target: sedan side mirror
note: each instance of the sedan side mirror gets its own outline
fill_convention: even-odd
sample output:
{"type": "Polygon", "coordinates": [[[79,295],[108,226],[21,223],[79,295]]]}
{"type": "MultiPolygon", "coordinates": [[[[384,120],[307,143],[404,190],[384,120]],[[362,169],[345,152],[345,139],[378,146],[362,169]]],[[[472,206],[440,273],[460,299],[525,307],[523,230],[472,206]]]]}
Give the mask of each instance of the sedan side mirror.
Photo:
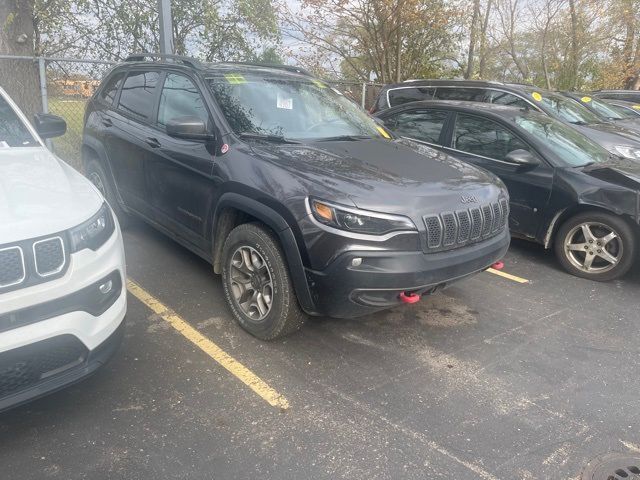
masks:
{"type": "Polygon", "coordinates": [[[195,116],[182,116],[169,120],[166,125],[166,131],[168,135],[177,138],[195,140],[214,140],[214,135],[208,131],[207,126],[203,120],[195,116]]]}
{"type": "Polygon", "coordinates": [[[539,159],[530,152],[526,150],[522,149],[518,149],[508,153],[505,157],[505,161],[512,163],[523,169],[531,169],[537,167],[541,163],[539,159]]]}
{"type": "Polygon", "coordinates": [[[64,119],[56,115],[42,113],[44,114],[36,114],[34,117],[33,125],[39,136],[44,139],[56,137],[66,134],[67,125],[64,119]]]}

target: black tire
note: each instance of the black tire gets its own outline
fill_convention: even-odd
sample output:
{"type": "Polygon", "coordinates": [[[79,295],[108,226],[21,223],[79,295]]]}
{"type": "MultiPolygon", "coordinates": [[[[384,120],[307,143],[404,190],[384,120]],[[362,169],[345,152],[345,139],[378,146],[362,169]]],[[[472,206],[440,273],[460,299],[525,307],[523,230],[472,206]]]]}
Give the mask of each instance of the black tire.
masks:
{"type": "MultiPolygon", "coordinates": [[[[259,223],[247,223],[234,228],[225,240],[222,255],[222,278],[225,298],[234,316],[242,328],[261,340],[273,340],[299,330],[306,320],[306,316],[299,306],[284,257],[278,241],[270,231],[259,223]],[[264,293],[263,288],[268,288],[271,294],[262,296],[272,299],[268,309],[263,318],[256,319],[247,313],[247,302],[240,303],[243,294],[255,298],[249,292],[259,293],[258,289],[264,293]],[[263,275],[268,275],[267,280],[251,278],[260,286],[254,290],[253,284],[246,288],[238,282],[239,276],[243,276],[242,280],[246,282],[246,274],[238,266],[238,258],[242,258],[242,252],[257,252],[251,267],[257,272],[261,270],[263,275]],[[255,264],[263,266],[256,269],[255,264]]],[[[256,309],[252,311],[258,316],[263,314],[256,309]]]]}
{"type": "Polygon", "coordinates": [[[629,224],[621,218],[604,212],[593,211],[578,214],[564,222],[555,235],[554,246],[557,258],[566,271],[576,276],[602,282],[619,278],[629,271],[635,261],[637,241],[636,234],[629,224]],[[593,257],[593,264],[590,271],[578,265],[589,257],[593,257]],[[615,232],[616,238],[605,244],[601,240],[608,231],[615,232]],[[589,224],[589,231],[593,232],[593,238],[589,239],[582,229],[583,224],[589,224]],[[598,253],[617,258],[617,262],[613,263],[601,257],[598,253]],[[582,246],[580,250],[565,247],[567,243],[577,246],[582,246]]]}
{"type": "Polygon", "coordinates": [[[130,215],[124,211],[118,202],[115,194],[115,190],[110,178],[106,173],[99,161],[93,158],[89,158],[85,164],[85,175],[101,192],[109,204],[116,216],[120,225],[121,229],[125,229],[131,224],[132,220],[130,215]]]}

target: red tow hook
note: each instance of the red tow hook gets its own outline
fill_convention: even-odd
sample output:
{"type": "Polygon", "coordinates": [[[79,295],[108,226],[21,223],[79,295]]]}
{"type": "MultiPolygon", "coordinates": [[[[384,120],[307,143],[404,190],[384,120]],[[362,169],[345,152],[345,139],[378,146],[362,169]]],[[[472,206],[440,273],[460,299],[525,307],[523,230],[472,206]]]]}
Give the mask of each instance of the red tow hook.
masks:
{"type": "Polygon", "coordinates": [[[504,267],[504,263],[503,261],[499,261],[492,264],[491,268],[492,268],[495,270],[502,270],[504,267]]]}
{"type": "Polygon", "coordinates": [[[411,304],[417,303],[421,298],[421,296],[415,293],[409,292],[401,292],[399,295],[400,300],[404,303],[411,304]]]}

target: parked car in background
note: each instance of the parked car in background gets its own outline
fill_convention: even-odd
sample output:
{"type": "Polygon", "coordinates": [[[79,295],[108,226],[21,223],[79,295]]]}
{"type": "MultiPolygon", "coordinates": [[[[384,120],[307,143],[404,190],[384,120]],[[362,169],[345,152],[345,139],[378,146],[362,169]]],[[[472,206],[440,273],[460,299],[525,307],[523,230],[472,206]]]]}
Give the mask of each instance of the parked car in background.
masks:
{"type": "Polygon", "coordinates": [[[92,373],[112,356],[122,339],[126,309],[125,266],[122,238],[116,221],[103,197],[89,181],[50,152],[40,139],[62,135],[66,130],[65,121],[53,115],[36,115],[33,128],[4,91],[0,91],[0,411],[62,388],[92,373]]]}
{"type": "Polygon", "coordinates": [[[527,109],[468,102],[442,101],[428,101],[403,104],[378,114],[388,128],[402,136],[439,149],[462,160],[491,171],[504,181],[510,192],[510,227],[513,235],[543,244],[547,248],[553,247],[561,264],[568,272],[581,277],[604,281],[618,278],[630,269],[637,254],[640,229],[640,166],[637,162],[614,156],[581,133],[546,115],[527,109]]]}
{"type": "Polygon", "coordinates": [[[599,90],[594,92],[590,95],[600,98],[605,99],[618,100],[636,103],[640,104],[640,90],[599,90]]]}
{"type": "Polygon", "coordinates": [[[214,265],[213,272],[221,274],[226,300],[240,326],[261,339],[272,339],[300,329],[306,314],[351,318],[419,299],[423,296],[488,267],[505,255],[510,239],[506,222],[509,198],[504,184],[492,174],[418,144],[395,139],[351,101],[321,81],[291,68],[243,64],[202,64],[188,57],[161,56],[140,54],[113,68],[87,106],[83,142],[86,172],[107,197],[123,220],[135,214],[214,265]]]}
{"type": "Polygon", "coordinates": [[[627,118],[637,118],[640,114],[640,104],[625,101],[621,100],[607,99],[603,99],[603,101],[614,108],[619,114],[624,116],[627,118]]]}
{"type": "Polygon", "coordinates": [[[593,113],[599,117],[602,121],[614,123],[617,126],[621,127],[640,135],[640,119],[635,114],[631,117],[618,111],[615,106],[609,104],[605,101],[582,93],[570,92],[560,92],[565,96],[575,101],[589,109],[593,113]]]}
{"type": "Polygon", "coordinates": [[[587,136],[613,154],[640,161],[640,136],[635,132],[604,121],[585,107],[559,93],[544,90],[530,85],[506,84],[497,82],[442,80],[416,80],[384,87],[372,110],[379,111],[411,101],[422,100],[447,100],[470,101],[527,108],[544,113],[569,125],[587,136]]]}

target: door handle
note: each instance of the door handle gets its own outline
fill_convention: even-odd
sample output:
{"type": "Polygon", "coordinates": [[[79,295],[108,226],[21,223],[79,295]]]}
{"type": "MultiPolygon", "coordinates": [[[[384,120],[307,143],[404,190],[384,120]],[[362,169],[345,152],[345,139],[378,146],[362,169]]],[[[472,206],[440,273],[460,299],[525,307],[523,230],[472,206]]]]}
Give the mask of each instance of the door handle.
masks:
{"type": "Polygon", "coordinates": [[[102,122],[105,127],[111,127],[113,124],[110,118],[104,118],[103,117],[102,122]]]}
{"type": "Polygon", "coordinates": [[[155,138],[153,137],[147,137],[145,140],[146,143],[153,148],[157,148],[161,146],[160,142],[155,138]]]}

